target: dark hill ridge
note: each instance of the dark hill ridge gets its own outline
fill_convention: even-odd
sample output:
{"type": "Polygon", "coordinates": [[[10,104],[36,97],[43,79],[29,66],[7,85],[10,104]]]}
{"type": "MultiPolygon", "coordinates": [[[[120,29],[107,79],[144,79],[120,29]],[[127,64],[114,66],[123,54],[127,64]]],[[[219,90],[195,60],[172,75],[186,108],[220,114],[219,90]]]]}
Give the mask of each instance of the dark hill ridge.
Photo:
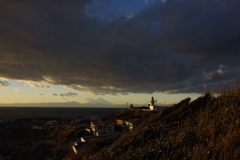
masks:
{"type": "MultiPolygon", "coordinates": [[[[127,159],[131,160],[162,159],[162,160],[169,159],[210,160],[224,160],[229,159],[236,160],[240,159],[240,89],[237,88],[228,92],[223,92],[216,97],[208,93],[191,102],[189,97],[186,99],[171,107],[166,108],[157,114],[149,117],[148,121],[136,129],[122,135],[118,135],[110,140],[104,140],[107,142],[105,146],[98,147],[94,144],[85,146],[78,155],[78,159],[96,159],[100,160],[111,159],[116,159],[123,160],[127,159]],[[91,147],[93,149],[89,152],[91,147]]],[[[127,114],[130,110],[125,110],[115,118],[117,118],[127,114]]],[[[149,116],[145,116],[146,120],[149,116]]]]}
{"type": "Polygon", "coordinates": [[[144,111],[141,109],[123,109],[121,110],[120,110],[116,112],[106,116],[102,118],[103,123],[104,122],[111,123],[115,123],[117,119],[125,120],[129,119],[138,118],[147,120],[148,119],[152,116],[157,114],[158,113],[160,112],[158,111],[154,111],[148,112],[150,111],[144,111]]]}

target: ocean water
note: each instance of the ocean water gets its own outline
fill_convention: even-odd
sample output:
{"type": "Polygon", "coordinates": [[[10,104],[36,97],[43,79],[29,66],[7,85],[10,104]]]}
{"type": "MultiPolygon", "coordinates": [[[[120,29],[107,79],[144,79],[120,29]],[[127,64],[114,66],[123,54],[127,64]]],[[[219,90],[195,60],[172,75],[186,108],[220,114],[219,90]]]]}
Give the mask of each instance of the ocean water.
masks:
{"type": "Polygon", "coordinates": [[[71,120],[75,119],[76,116],[98,116],[99,119],[105,116],[115,112],[123,108],[79,108],[59,107],[0,107],[0,121],[13,121],[17,119],[23,119],[42,118],[47,118],[66,119],[71,120]]]}

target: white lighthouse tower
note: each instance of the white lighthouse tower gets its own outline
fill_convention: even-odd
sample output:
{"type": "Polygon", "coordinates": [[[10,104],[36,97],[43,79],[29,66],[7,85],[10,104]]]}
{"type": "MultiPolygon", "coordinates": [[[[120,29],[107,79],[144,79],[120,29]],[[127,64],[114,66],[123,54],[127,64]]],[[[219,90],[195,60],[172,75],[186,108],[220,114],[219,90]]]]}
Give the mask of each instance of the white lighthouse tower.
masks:
{"type": "Polygon", "coordinates": [[[164,107],[160,106],[157,106],[157,100],[154,100],[154,99],[153,95],[150,101],[150,104],[148,104],[149,109],[152,110],[160,110],[164,107]]]}
{"type": "Polygon", "coordinates": [[[155,101],[153,95],[150,101],[149,109],[152,110],[154,110],[155,106],[155,101]]]}

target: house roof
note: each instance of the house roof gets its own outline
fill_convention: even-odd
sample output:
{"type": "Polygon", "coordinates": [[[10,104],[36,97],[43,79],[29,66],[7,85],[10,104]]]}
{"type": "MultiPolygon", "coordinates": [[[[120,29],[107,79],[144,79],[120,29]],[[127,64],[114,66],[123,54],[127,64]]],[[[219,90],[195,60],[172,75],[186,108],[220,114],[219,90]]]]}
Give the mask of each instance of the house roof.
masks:
{"type": "Polygon", "coordinates": [[[144,120],[137,118],[132,118],[134,119],[125,120],[125,122],[128,122],[134,124],[139,124],[144,120]]]}

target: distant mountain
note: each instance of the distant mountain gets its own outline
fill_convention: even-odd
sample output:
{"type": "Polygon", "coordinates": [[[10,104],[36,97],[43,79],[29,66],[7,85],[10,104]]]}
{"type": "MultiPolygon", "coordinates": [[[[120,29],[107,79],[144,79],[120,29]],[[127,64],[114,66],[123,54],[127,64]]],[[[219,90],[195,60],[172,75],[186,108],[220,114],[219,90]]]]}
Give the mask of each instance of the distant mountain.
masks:
{"type": "MultiPolygon", "coordinates": [[[[0,104],[0,106],[6,106],[23,107],[93,107],[110,108],[114,107],[115,108],[127,108],[126,104],[115,104],[107,101],[102,98],[86,98],[87,103],[80,103],[75,101],[61,102],[53,102],[35,103],[18,103],[4,104],[0,104]]],[[[147,106],[146,104],[133,104],[134,107],[138,107],[147,106]]],[[[165,106],[165,105],[160,103],[158,106],[165,106]]],[[[170,106],[173,104],[168,104],[166,105],[170,106]]]]}
{"type": "Polygon", "coordinates": [[[92,104],[93,102],[94,104],[98,103],[110,105],[114,105],[114,104],[105,100],[101,98],[94,99],[92,98],[88,98],[84,100],[86,100],[89,101],[87,102],[92,104]]]}

